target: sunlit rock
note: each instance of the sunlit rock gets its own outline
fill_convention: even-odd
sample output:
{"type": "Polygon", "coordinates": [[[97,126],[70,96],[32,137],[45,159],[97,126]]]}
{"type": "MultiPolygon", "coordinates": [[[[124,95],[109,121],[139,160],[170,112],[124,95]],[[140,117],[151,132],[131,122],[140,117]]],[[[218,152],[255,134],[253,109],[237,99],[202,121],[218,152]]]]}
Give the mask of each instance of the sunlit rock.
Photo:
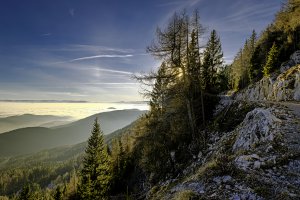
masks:
{"type": "Polygon", "coordinates": [[[241,149],[246,150],[247,150],[254,146],[255,144],[267,141],[271,141],[274,137],[272,132],[271,129],[275,126],[277,122],[280,122],[280,119],[276,118],[270,111],[269,109],[257,108],[247,114],[244,120],[241,124],[237,131],[238,133],[237,139],[233,146],[233,150],[236,151],[241,149]]]}

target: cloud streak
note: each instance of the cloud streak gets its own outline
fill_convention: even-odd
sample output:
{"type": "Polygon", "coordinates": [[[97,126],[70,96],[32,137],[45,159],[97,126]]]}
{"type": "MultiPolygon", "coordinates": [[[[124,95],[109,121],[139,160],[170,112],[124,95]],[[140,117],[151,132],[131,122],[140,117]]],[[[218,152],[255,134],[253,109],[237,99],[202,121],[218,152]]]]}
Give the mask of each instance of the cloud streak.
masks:
{"type": "Polygon", "coordinates": [[[84,60],[88,60],[100,58],[123,58],[132,57],[134,56],[130,54],[124,55],[115,55],[117,54],[113,55],[113,54],[111,55],[108,54],[104,55],[99,55],[84,57],[76,58],[68,61],[71,62],[80,61],[84,60]]]}
{"type": "Polygon", "coordinates": [[[117,70],[102,68],[95,67],[91,68],[81,68],[84,70],[91,70],[100,71],[114,73],[128,75],[133,75],[133,74],[132,72],[117,70]]]}

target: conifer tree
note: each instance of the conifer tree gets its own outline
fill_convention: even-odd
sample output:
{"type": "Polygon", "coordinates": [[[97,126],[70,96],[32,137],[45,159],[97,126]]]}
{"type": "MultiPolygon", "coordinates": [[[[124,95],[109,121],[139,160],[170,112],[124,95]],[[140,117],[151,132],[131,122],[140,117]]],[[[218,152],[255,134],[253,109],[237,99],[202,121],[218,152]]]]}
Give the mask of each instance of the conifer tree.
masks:
{"type": "Polygon", "coordinates": [[[92,134],[88,141],[88,145],[85,152],[86,154],[83,161],[83,168],[81,171],[81,181],[78,189],[79,195],[81,199],[107,199],[107,194],[110,188],[111,172],[110,163],[108,155],[106,145],[105,147],[104,141],[103,132],[101,131],[100,126],[96,119],[93,127],[92,134]]]}
{"type": "Polygon", "coordinates": [[[17,199],[24,200],[30,200],[41,199],[43,198],[42,195],[41,189],[39,185],[35,183],[28,183],[24,185],[17,199]]]}
{"type": "Polygon", "coordinates": [[[223,64],[223,54],[220,39],[215,30],[213,30],[210,35],[206,48],[204,52],[203,71],[203,80],[205,87],[206,90],[210,90],[208,89],[215,87],[217,76],[218,68],[220,68],[223,64]]]}
{"type": "Polygon", "coordinates": [[[267,57],[267,61],[263,69],[264,76],[268,77],[273,70],[276,66],[277,65],[278,57],[279,52],[277,47],[275,43],[274,42],[269,52],[267,57]]]}
{"type": "Polygon", "coordinates": [[[249,59],[250,64],[249,62],[250,67],[249,72],[249,76],[250,82],[254,82],[254,79],[256,75],[256,73],[255,68],[256,70],[255,61],[256,63],[255,59],[255,55],[254,54],[258,52],[255,52],[256,48],[255,44],[256,46],[257,35],[254,29],[252,33],[252,34],[249,40],[249,45],[250,53],[249,51],[250,57],[249,55],[250,61],[249,59]]]}

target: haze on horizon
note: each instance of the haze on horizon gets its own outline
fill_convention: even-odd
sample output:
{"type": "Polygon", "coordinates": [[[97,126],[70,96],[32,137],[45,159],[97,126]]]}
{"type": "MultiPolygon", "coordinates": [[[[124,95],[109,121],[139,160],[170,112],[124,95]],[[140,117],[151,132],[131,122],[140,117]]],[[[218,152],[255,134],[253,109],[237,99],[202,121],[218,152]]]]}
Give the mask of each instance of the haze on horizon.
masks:
{"type": "MultiPolygon", "coordinates": [[[[190,12],[197,8],[201,17],[202,23],[207,29],[207,36],[210,30],[215,29],[220,35],[226,63],[230,63],[241,45],[254,29],[259,33],[271,21],[281,5],[282,0],[232,0],[228,1],[216,0],[149,0],[143,1],[133,0],[129,1],[115,0],[93,0],[89,1],[79,0],[54,0],[36,1],[32,0],[24,1],[11,0],[2,2],[0,9],[0,28],[0,100],[9,99],[17,100],[24,99],[82,100],[87,101],[128,101],[143,100],[139,93],[139,85],[131,78],[134,73],[147,72],[155,69],[158,65],[157,61],[145,53],[146,46],[150,44],[155,36],[156,27],[164,25],[173,13],[185,9],[190,12]]],[[[207,38],[203,38],[204,44],[207,38]]]]}

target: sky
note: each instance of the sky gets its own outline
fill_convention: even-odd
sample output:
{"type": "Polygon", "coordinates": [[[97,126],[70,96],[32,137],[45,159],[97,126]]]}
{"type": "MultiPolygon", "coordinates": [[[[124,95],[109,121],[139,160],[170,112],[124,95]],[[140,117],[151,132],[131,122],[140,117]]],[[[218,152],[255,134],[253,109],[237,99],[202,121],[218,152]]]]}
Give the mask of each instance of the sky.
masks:
{"type": "Polygon", "coordinates": [[[221,39],[225,63],[230,63],[236,53],[254,29],[259,33],[274,19],[274,14],[281,8],[282,0],[21,0],[0,0],[0,100],[80,100],[96,102],[110,102],[143,100],[139,84],[131,78],[133,74],[148,72],[155,69],[159,66],[159,62],[146,53],[146,48],[155,38],[155,31],[158,26],[163,28],[175,11],[179,12],[184,9],[189,12],[197,8],[200,13],[201,22],[207,30],[202,42],[205,44],[210,31],[215,28],[221,39]]]}

